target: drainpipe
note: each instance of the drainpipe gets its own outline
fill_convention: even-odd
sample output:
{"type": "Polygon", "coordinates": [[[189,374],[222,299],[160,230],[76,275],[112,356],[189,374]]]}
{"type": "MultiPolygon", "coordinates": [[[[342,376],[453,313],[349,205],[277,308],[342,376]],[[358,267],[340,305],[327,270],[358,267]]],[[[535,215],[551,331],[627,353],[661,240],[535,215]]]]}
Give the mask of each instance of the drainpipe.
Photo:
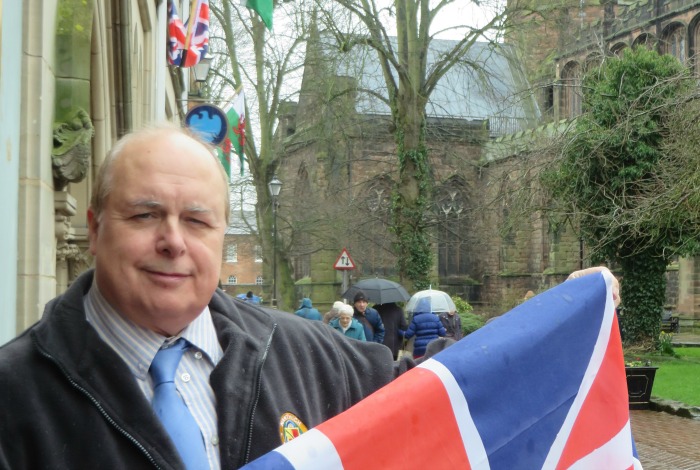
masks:
{"type": "Polygon", "coordinates": [[[118,127],[117,132],[119,137],[131,131],[133,126],[132,111],[131,78],[131,67],[130,26],[129,22],[130,16],[129,0],[120,0],[118,3],[118,11],[113,11],[115,20],[113,25],[115,54],[114,56],[118,58],[118,63],[114,64],[116,73],[115,76],[120,80],[121,96],[121,100],[117,99],[117,117],[118,127]]]}

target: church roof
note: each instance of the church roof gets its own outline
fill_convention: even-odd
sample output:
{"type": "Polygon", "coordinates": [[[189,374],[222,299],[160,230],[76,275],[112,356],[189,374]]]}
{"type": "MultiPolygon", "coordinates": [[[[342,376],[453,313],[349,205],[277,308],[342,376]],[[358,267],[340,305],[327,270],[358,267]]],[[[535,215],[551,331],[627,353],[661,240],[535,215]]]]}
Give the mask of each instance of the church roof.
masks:
{"type": "MultiPolygon", "coordinates": [[[[428,118],[457,118],[471,120],[479,120],[499,118],[514,119],[538,119],[539,111],[522,69],[516,59],[514,50],[507,45],[477,42],[469,50],[465,57],[443,76],[432,93],[426,109],[428,118]]],[[[336,75],[356,78],[358,85],[356,111],[361,114],[390,114],[390,109],[381,99],[366,90],[370,90],[386,98],[386,87],[376,52],[367,46],[356,46],[346,53],[340,52],[337,46],[326,44],[324,48],[328,52],[333,49],[333,56],[337,58],[336,75]]],[[[458,41],[433,39],[428,52],[428,71],[443,56],[456,45],[458,41]]]]}

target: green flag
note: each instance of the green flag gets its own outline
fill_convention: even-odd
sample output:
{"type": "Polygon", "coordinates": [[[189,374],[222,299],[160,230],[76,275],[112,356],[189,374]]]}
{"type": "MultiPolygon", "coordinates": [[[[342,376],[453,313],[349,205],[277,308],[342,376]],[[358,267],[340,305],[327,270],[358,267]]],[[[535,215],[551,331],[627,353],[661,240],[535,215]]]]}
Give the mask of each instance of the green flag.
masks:
{"type": "Polygon", "coordinates": [[[265,24],[269,30],[272,30],[273,4],[273,0],[241,0],[241,5],[253,10],[253,11],[257,12],[261,19],[265,24]]]}
{"type": "Polygon", "coordinates": [[[230,159],[232,151],[238,155],[240,162],[240,175],[244,176],[244,166],[245,158],[244,154],[245,136],[245,99],[243,89],[235,97],[226,114],[228,122],[228,132],[220,150],[220,157],[223,165],[230,177],[231,169],[230,159]]]}

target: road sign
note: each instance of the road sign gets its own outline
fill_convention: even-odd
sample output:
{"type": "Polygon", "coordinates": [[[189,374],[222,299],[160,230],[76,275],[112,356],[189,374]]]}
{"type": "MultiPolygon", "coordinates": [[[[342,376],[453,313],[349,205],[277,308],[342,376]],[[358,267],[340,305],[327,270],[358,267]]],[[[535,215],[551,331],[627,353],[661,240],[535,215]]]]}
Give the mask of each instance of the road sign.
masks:
{"type": "Polygon", "coordinates": [[[356,268],[355,264],[345,247],[336,261],[334,265],[334,269],[339,270],[352,270],[356,268]]]}

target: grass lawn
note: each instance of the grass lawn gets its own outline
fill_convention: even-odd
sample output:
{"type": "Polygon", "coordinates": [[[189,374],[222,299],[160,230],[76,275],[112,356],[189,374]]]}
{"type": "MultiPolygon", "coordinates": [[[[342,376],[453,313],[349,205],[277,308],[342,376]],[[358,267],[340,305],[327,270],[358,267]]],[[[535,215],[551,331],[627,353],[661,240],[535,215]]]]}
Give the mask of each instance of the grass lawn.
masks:
{"type": "Polygon", "coordinates": [[[654,366],[658,366],[652,390],[652,396],[681,402],[689,405],[700,406],[700,347],[677,347],[673,349],[679,357],[675,358],[669,356],[651,355],[645,355],[640,358],[644,360],[650,360],[654,366]]]}

